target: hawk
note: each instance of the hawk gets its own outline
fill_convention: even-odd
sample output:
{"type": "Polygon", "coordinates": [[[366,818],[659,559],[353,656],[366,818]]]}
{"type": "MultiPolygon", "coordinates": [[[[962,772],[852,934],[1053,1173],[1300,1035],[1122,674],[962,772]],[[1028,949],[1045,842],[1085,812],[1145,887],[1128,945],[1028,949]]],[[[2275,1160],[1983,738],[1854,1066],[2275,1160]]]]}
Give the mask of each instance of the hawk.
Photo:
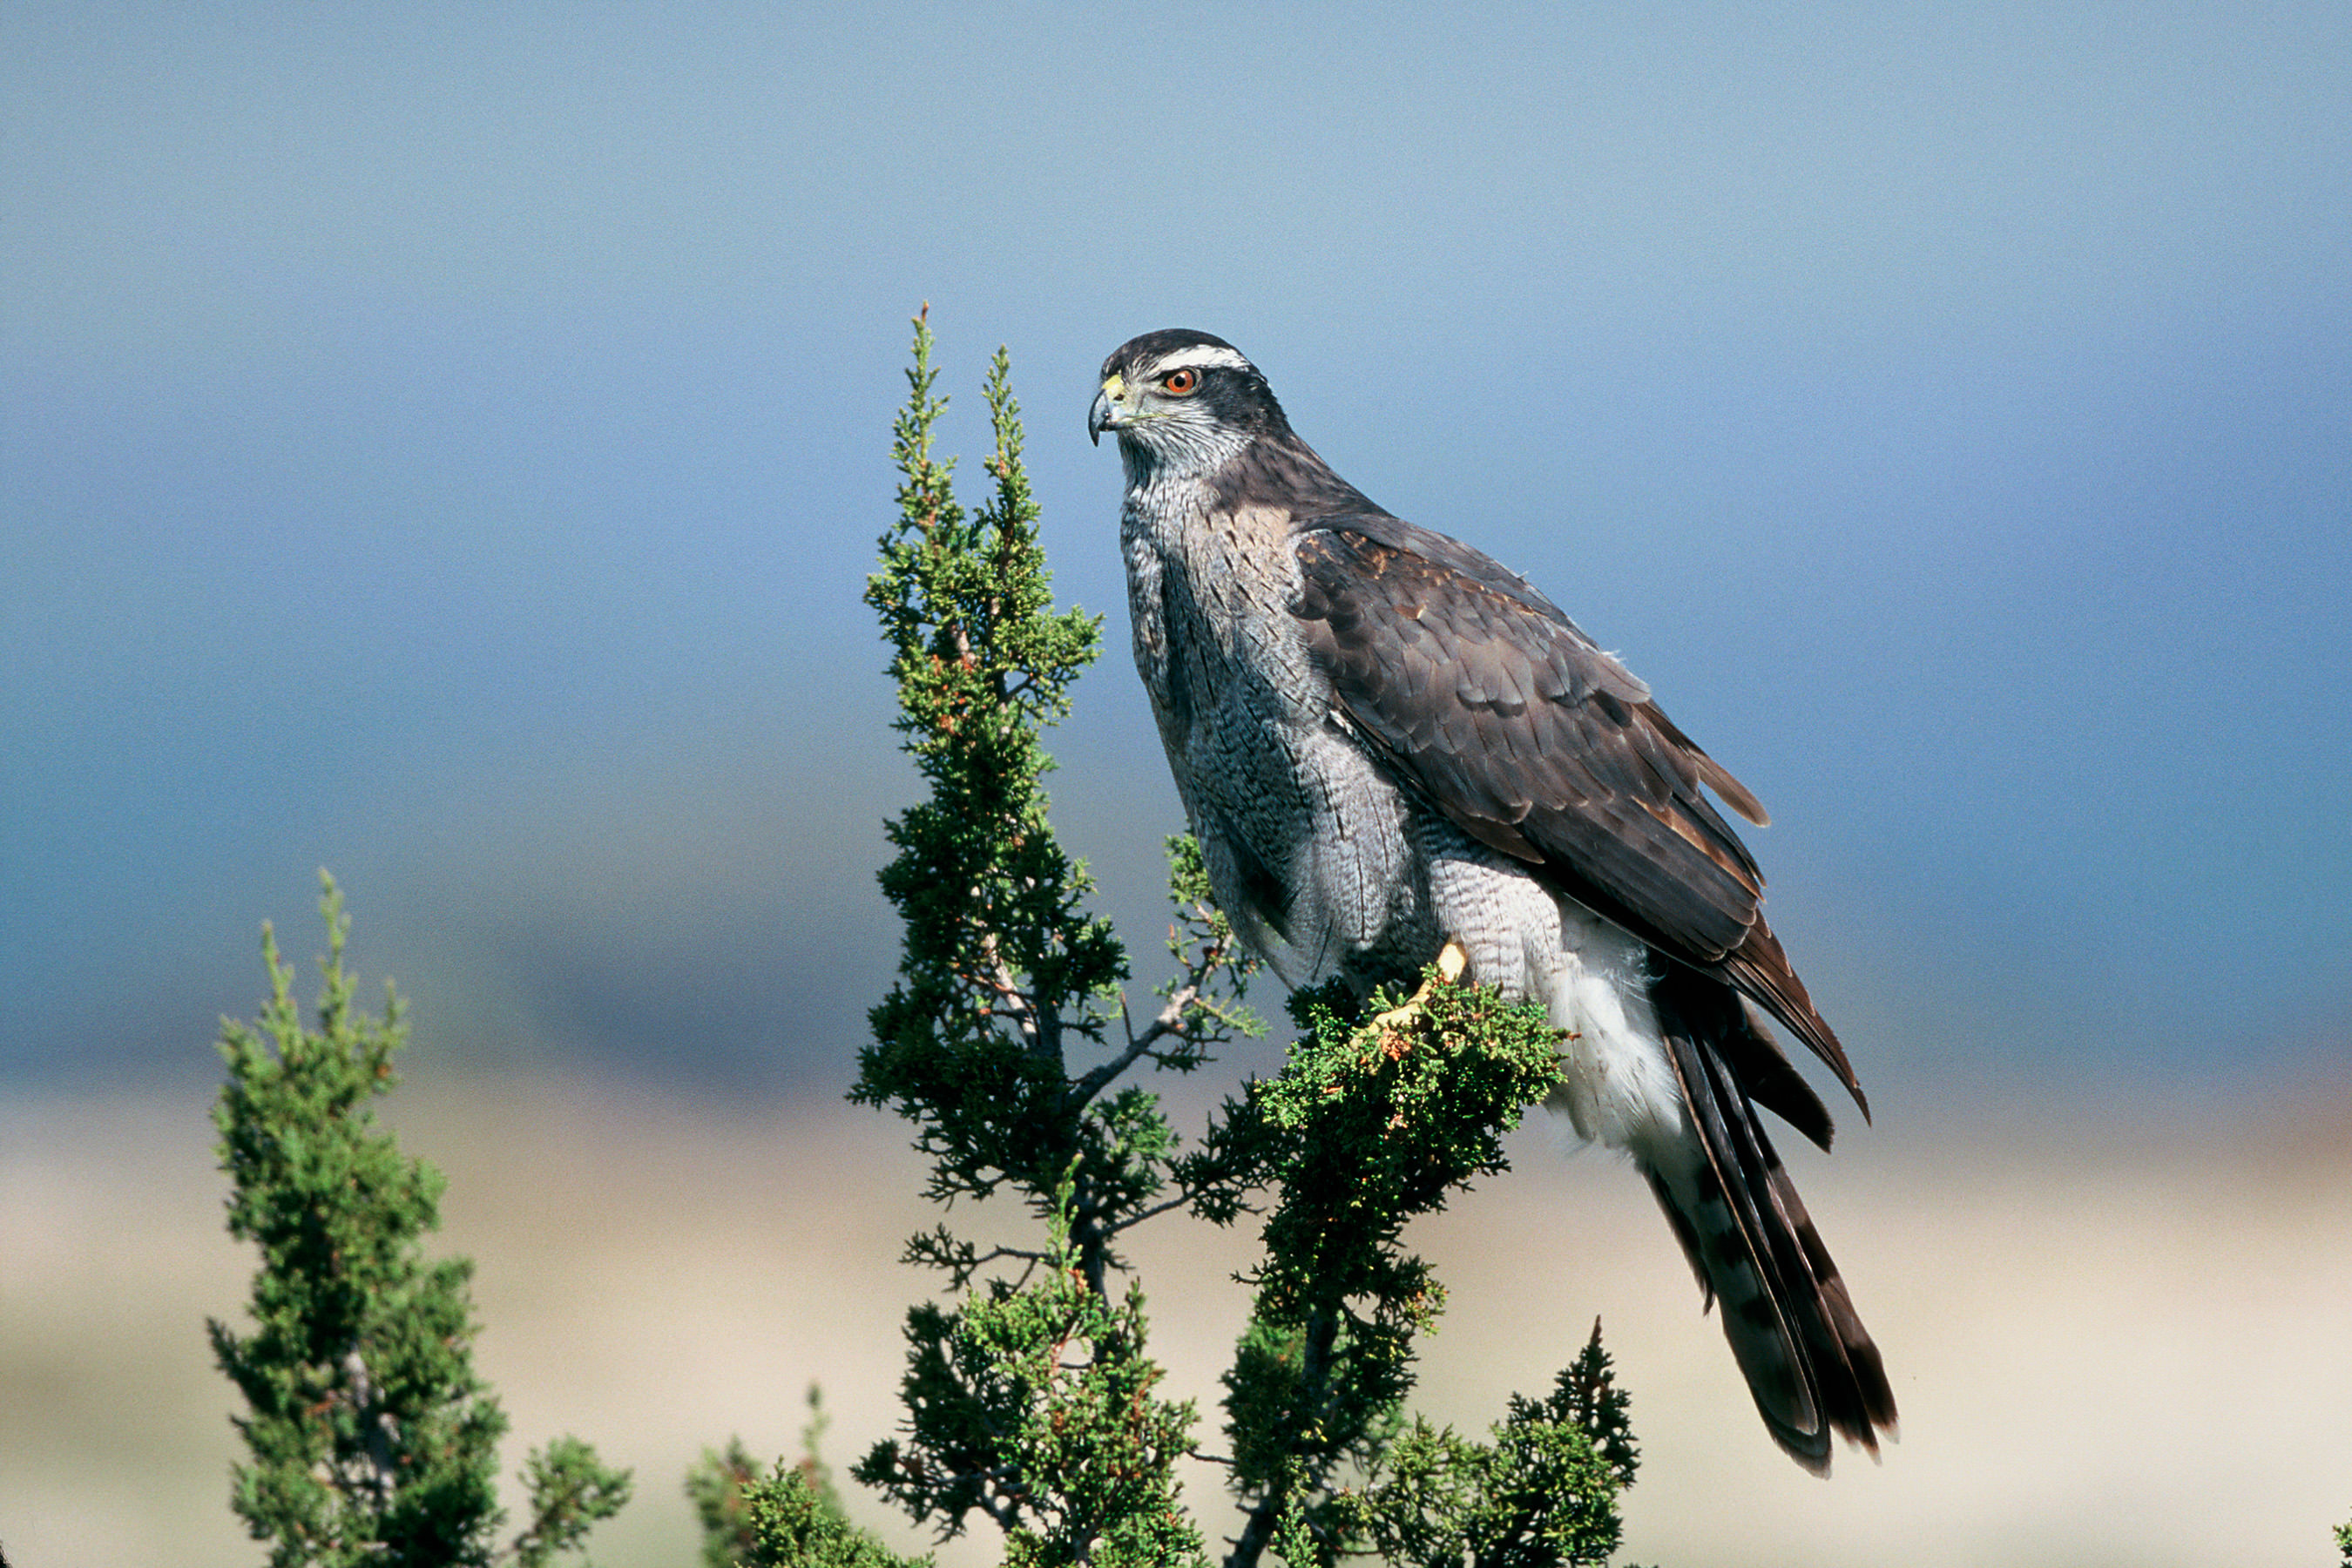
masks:
{"type": "Polygon", "coordinates": [[[1767,1033],[1759,1007],[1812,1049],[1868,1112],[1852,1066],[1761,915],[1764,878],[1706,792],[1757,826],[1768,820],[1757,799],[1667,717],[1646,687],[1531,584],[1472,547],[1391,515],[1342,479],[1296,435],[1261,372],[1226,342],[1199,331],[1167,330],[1135,338],[1108,358],[1088,434],[1116,433],[1126,479],[1120,530],[1137,662],[1216,897],[1248,944],[1292,985],[1341,977],[1358,989],[1412,979],[1452,941],[1466,954],[1471,978],[1542,1005],[1563,1033],[1563,1079],[1549,1102],[1583,1137],[1628,1152],[1650,1184],[1721,1324],[1769,1433],[1801,1465],[1826,1473],[1833,1433],[1873,1452],[1897,1415],[1881,1358],[1760,1121],[1760,1106],[1826,1150],[1833,1129],[1824,1104],[1767,1033]]]}

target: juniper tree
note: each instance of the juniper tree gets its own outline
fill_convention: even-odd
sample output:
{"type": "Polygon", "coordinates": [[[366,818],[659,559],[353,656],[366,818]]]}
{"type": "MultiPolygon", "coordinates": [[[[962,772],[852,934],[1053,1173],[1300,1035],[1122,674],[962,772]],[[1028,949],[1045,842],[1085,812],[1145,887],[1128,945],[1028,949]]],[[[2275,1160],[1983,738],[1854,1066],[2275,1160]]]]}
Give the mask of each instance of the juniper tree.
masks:
{"type": "Polygon", "coordinates": [[[407,1027],[399,997],[389,988],[380,1018],[357,1006],[343,958],[349,925],[339,889],[321,873],[328,945],[316,1032],[305,1027],[270,927],[262,928],[270,993],[257,1026],[225,1020],[221,1048],[228,1071],[215,1110],[223,1170],[232,1178],[227,1229],[262,1252],[249,1302],[251,1332],[208,1321],[216,1363],[244,1395],[247,1414],[233,1418],[250,1457],[233,1468],[232,1505],[255,1539],[271,1542],[271,1568],[473,1568],[496,1563],[541,1568],[627,1502],[631,1478],[603,1465],[590,1445],[567,1436],[528,1456],[522,1476],[530,1514],[523,1529],[500,1549],[496,1449],[509,1420],[470,1359],[476,1331],[467,1258],[425,1259],[420,1239],[436,1228],[444,1178],[375,1124],[371,1102],[392,1089],[407,1027]]]}
{"type": "MultiPolygon", "coordinates": [[[[908,401],[893,426],[899,508],[867,592],[890,650],[902,738],[929,793],[887,826],[897,855],[880,879],[906,926],[898,983],[876,1008],[853,1099],[910,1121],[934,1201],[1013,1196],[1040,1227],[1034,1243],[980,1248],[942,1225],[909,1241],[905,1259],[940,1271],[945,1297],[908,1310],[902,1432],[874,1447],[851,1472],[947,1539],[980,1515],[1003,1531],[1010,1564],[1205,1564],[1210,1548],[1183,1507],[1174,1465],[1193,1448],[1194,1405],[1162,1394],[1140,1289],[1118,1247],[1129,1230],[1178,1208],[1220,1226],[1263,1215],[1252,1323],[1225,1377],[1226,1477],[1245,1515],[1222,1562],[1322,1563],[1369,1552],[1399,1563],[1526,1566],[1602,1561],[1616,1541],[1615,1497],[1633,1474],[1634,1447],[1598,1335],[1544,1401],[1517,1400],[1484,1443],[1403,1418],[1416,1335],[1437,1319],[1443,1288],[1401,1242],[1406,1222],[1505,1163],[1500,1138],[1555,1083],[1557,1037],[1543,1016],[1433,969],[1414,997],[1294,997],[1301,1036],[1282,1074],[1228,1099],[1195,1144],[1180,1139],[1140,1070],[1189,1072],[1256,1022],[1242,1003],[1252,966],[1213,902],[1191,841],[1171,841],[1174,976],[1140,1027],[1120,1000],[1126,950],[1086,908],[1088,876],[1058,845],[1047,816],[1045,731],[1069,712],[1069,686],[1099,650],[1099,619],[1053,606],[1005,351],[998,350],[983,389],[993,437],[988,502],[967,514],[932,441],[942,413],[926,317],[916,319],[908,401]]],[[[864,1564],[894,1562],[870,1536],[845,1528],[789,1466],[741,1489],[762,1521],[748,1563],[864,1564]]]]}

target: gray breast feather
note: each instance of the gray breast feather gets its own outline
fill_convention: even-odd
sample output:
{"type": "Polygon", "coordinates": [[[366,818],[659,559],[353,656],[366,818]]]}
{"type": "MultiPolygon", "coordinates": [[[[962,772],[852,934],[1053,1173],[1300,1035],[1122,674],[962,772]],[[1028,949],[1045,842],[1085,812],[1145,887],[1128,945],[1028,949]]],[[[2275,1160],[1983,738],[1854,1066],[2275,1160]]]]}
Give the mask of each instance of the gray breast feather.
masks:
{"type": "Polygon", "coordinates": [[[1271,509],[1218,510],[1171,486],[1132,497],[1123,521],[1138,662],[1178,785],[1220,900],[1262,952],[1293,981],[1344,973],[1371,981],[1410,973],[1434,946],[1423,872],[1408,832],[1411,806],[1373,752],[1339,726],[1329,679],[1312,658],[1302,626],[1290,611],[1298,586],[1287,545],[1289,515],[1271,509]]]}

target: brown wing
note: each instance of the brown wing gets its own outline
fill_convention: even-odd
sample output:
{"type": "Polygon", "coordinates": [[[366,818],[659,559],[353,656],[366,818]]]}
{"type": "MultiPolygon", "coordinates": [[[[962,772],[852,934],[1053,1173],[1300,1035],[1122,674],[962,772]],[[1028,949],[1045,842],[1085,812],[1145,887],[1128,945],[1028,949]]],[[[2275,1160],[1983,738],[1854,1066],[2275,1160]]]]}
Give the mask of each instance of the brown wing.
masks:
{"type": "Polygon", "coordinates": [[[1645,688],[1524,580],[1460,542],[1380,513],[1302,521],[1292,536],[1302,584],[1294,610],[1347,718],[1423,796],[1474,838],[1543,869],[1547,880],[1672,957],[1723,979],[1771,1012],[1822,1058],[1867,1110],[1848,1061],[1760,915],[1764,880],[1754,859],[1703,792],[1709,785],[1752,821],[1766,820],[1755,798],[1661,713],[1645,688]]]}

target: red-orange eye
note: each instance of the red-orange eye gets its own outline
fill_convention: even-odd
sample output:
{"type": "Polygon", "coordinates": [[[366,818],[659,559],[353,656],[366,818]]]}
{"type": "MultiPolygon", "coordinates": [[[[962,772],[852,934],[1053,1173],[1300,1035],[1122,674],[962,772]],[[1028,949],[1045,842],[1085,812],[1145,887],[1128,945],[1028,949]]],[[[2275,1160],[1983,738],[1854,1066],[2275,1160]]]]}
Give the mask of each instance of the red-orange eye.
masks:
{"type": "Polygon", "coordinates": [[[1196,390],[1199,384],[1199,376],[1196,370],[1190,368],[1180,368],[1170,373],[1162,378],[1161,385],[1168,394],[1179,396],[1188,395],[1196,390]]]}

